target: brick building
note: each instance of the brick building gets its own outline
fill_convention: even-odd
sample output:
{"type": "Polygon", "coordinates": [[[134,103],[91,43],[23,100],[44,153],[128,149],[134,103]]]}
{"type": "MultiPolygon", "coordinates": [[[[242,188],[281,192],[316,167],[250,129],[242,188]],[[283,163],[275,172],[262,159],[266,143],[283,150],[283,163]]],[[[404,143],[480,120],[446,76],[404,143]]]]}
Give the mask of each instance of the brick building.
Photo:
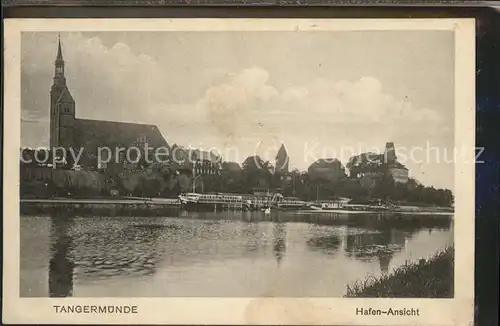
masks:
{"type": "Polygon", "coordinates": [[[66,83],[65,70],[65,64],[60,40],[59,39],[54,71],[53,84],[50,91],[50,149],[61,147],[66,149],[73,148],[76,154],[83,147],[83,153],[79,164],[88,169],[98,168],[97,163],[97,156],[98,148],[105,147],[111,149],[110,153],[113,157],[112,163],[123,162],[126,157],[123,152],[119,153],[117,149],[122,148],[126,149],[139,144],[143,146],[146,142],[149,148],[155,149],[161,147],[168,148],[168,144],[156,125],[152,125],[122,122],[84,119],[76,117],[76,104],[66,83]]]}

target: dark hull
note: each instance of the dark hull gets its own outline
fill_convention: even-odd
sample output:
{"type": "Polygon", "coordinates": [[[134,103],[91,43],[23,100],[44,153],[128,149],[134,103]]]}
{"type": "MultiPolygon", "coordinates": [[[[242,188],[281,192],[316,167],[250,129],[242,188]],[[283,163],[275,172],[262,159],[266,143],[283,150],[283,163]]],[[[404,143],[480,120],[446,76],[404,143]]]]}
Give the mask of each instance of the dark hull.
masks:
{"type": "Polygon", "coordinates": [[[240,202],[227,203],[221,202],[205,202],[185,201],[181,201],[181,208],[187,211],[200,212],[234,211],[260,211],[268,207],[273,210],[286,211],[296,211],[306,209],[308,205],[286,204],[281,204],[277,205],[276,203],[268,205],[258,205],[248,204],[240,202]]]}
{"type": "Polygon", "coordinates": [[[293,211],[307,209],[307,205],[281,205],[276,208],[281,211],[293,211]]]}
{"type": "Polygon", "coordinates": [[[234,211],[241,210],[246,210],[245,207],[242,207],[241,204],[236,204],[214,203],[200,203],[189,202],[181,204],[181,208],[187,211],[196,212],[214,212],[221,211],[236,210],[234,211]]]}

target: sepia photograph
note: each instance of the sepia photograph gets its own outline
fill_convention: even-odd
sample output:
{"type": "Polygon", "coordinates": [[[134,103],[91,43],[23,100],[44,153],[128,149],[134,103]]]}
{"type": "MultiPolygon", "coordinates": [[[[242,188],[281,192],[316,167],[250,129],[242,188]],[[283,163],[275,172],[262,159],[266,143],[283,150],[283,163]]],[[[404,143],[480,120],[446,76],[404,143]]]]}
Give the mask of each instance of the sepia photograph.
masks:
{"type": "Polygon", "coordinates": [[[352,20],[179,20],[138,21],[137,28],[125,27],[126,20],[69,21],[23,20],[9,24],[5,53],[12,53],[6,77],[6,99],[5,138],[10,144],[3,149],[11,168],[4,179],[5,217],[13,222],[4,228],[4,244],[13,263],[3,275],[12,284],[4,290],[13,300],[3,308],[15,320],[30,321],[12,306],[19,302],[48,302],[34,314],[49,321],[75,323],[88,318],[98,321],[206,323],[359,324],[412,324],[469,325],[473,316],[474,165],[481,156],[474,144],[474,23],[469,20],[373,20],[369,23],[352,20]],[[191,316],[200,305],[205,319],[191,316]],[[147,308],[149,298],[157,301],[155,308],[147,308]]]}

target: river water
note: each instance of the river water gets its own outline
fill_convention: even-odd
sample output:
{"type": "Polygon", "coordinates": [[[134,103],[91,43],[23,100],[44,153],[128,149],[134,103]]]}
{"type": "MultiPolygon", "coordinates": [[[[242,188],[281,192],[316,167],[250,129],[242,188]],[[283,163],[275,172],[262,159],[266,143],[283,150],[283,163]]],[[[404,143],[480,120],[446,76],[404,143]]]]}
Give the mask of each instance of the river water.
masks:
{"type": "Polygon", "coordinates": [[[275,296],[298,297],[304,296],[329,297],[345,296],[347,285],[371,275],[380,276],[407,262],[429,257],[447,245],[453,244],[453,222],[451,217],[414,216],[410,215],[394,216],[371,214],[301,214],[294,212],[274,212],[270,215],[254,212],[191,213],[174,211],[166,217],[78,217],[59,212],[52,216],[21,216],[20,245],[20,297],[138,297],[221,296],[240,297],[275,296]]]}

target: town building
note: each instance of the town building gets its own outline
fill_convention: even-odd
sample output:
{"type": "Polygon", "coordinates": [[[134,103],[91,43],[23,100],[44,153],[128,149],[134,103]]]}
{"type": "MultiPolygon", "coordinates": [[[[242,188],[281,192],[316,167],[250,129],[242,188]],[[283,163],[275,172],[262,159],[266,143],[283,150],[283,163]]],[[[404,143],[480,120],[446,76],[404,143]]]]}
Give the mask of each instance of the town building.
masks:
{"type": "Polygon", "coordinates": [[[409,179],[409,170],[401,163],[397,159],[397,158],[394,142],[386,142],[384,154],[379,154],[371,152],[364,153],[351,157],[347,165],[350,177],[352,178],[361,180],[363,184],[371,184],[381,179],[383,175],[390,175],[396,183],[406,184],[409,179]]]}
{"type": "Polygon", "coordinates": [[[396,154],[395,146],[393,142],[387,142],[386,145],[384,154],[385,172],[392,176],[393,180],[397,183],[407,184],[409,177],[409,171],[402,163],[398,162],[396,154]]]}
{"type": "Polygon", "coordinates": [[[83,147],[82,157],[78,163],[85,169],[108,168],[110,163],[98,166],[97,157],[98,149],[106,147],[109,151],[100,150],[103,155],[111,155],[113,158],[100,156],[101,158],[114,164],[122,165],[127,157],[126,150],[140,143],[143,147],[146,142],[153,151],[160,147],[168,149],[168,144],[156,125],[96,120],[77,118],[76,113],[76,104],[66,83],[65,70],[65,64],[60,39],[59,39],[54,71],[53,84],[50,91],[50,150],[61,147],[67,149],[71,148],[77,152],[83,147]],[[120,152],[120,148],[125,149],[120,152]]]}
{"type": "Polygon", "coordinates": [[[174,144],[171,151],[171,158],[175,166],[180,170],[190,171],[196,175],[219,175],[221,171],[222,158],[210,151],[188,148],[174,144]]]}
{"type": "Polygon", "coordinates": [[[369,176],[380,175],[383,173],[384,155],[371,152],[367,152],[351,157],[347,164],[347,168],[349,169],[349,174],[351,178],[360,179],[367,175],[369,176]]]}
{"type": "Polygon", "coordinates": [[[338,159],[328,158],[326,159],[319,159],[313,163],[309,166],[308,171],[309,177],[311,181],[317,180],[321,180],[333,182],[339,181],[346,177],[345,169],[341,162],[338,159]]]}
{"type": "Polygon", "coordinates": [[[409,179],[409,171],[405,166],[398,162],[397,162],[390,164],[387,168],[387,172],[391,175],[393,179],[396,183],[400,183],[404,184],[408,183],[409,179]]]}

